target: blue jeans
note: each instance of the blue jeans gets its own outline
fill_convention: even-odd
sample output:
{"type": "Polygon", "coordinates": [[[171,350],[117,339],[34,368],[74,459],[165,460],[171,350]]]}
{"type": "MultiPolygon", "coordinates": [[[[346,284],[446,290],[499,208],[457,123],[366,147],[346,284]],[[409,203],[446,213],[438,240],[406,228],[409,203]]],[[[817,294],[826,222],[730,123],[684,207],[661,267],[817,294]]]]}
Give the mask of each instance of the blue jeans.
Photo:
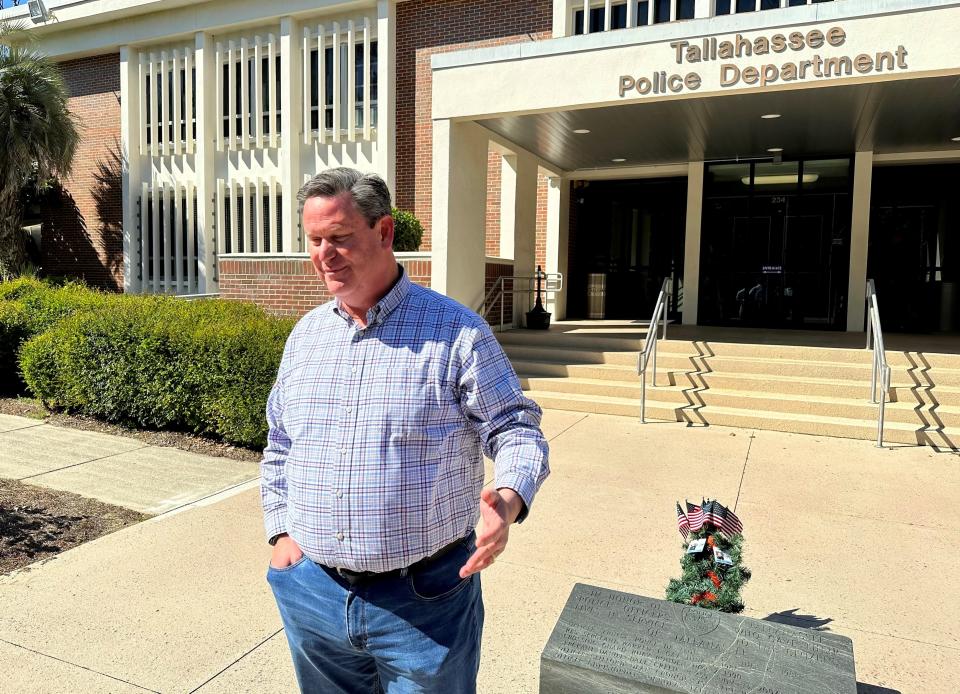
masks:
{"type": "Polygon", "coordinates": [[[333,571],[304,558],[284,570],[270,567],[267,574],[283,621],[300,689],[304,694],[343,694],[408,693],[467,694],[475,692],[484,615],[479,574],[460,580],[458,572],[475,548],[473,533],[451,551],[424,567],[411,569],[406,575],[378,579],[352,586],[333,571]]]}

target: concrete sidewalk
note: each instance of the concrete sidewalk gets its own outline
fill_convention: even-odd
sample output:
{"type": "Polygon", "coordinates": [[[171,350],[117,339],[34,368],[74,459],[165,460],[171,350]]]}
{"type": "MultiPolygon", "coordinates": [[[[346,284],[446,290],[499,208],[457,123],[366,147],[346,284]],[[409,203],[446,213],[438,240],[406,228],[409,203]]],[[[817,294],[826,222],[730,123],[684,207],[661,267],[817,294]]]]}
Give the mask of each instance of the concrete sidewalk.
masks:
{"type": "MultiPolygon", "coordinates": [[[[549,411],[544,426],[551,439],[553,473],[534,504],[529,520],[512,531],[509,551],[483,575],[487,614],[480,682],[483,693],[537,692],[538,656],[574,583],[580,581],[660,598],[669,578],[679,573],[680,538],[675,528],[675,501],[710,496],[736,508],[745,526],[745,557],[755,576],[744,593],[749,615],[831,630],[853,638],[861,692],[960,692],[959,637],[954,628],[960,608],[945,588],[960,567],[955,545],[960,536],[960,519],[953,511],[960,488],[960,457],[919,448],[874,449],[868,442],[720,428],[685,428],[677,424],[640,424],[632,419],[549,411]]],[[[269,554],[263,535],[255,481],[82,545],[30,570],[0,579],[0,689],[16,692],[290,692],[296,690],[283,633],[264,575],[269,554]]],[[[0,434],[0,449],[8,456],[7,434],[0,434]]]]}
{"type": "Polygon", "coordinates": [[[195,454],[168,447],[151,446],[131,438],[48,425],[33,419],[0,414],[0,477],[86,496],[151,515],[162,514],[257,478],[258,464],[195,454]]]}

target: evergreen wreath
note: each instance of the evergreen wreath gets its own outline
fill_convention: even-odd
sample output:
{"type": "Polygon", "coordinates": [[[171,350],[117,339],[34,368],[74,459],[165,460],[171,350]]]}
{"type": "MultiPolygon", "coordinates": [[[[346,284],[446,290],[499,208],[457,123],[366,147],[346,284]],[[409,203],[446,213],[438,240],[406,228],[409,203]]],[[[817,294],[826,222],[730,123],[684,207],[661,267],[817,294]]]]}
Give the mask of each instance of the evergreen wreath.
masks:
{"type": "Polygon", "coordinates": [[[745,607],[739,592],[751,576],[750,570],[742,564],[743,535],[741,522],[733,512],[716,501],[704,500],[700,506],[688,503],[686,514],[677,503],[677,525],[684,538],[684,553],[681,558],[682,576],[670,580],[666,590],[666,598],[674,602],[733,613],[742,611],[745,607]]]}

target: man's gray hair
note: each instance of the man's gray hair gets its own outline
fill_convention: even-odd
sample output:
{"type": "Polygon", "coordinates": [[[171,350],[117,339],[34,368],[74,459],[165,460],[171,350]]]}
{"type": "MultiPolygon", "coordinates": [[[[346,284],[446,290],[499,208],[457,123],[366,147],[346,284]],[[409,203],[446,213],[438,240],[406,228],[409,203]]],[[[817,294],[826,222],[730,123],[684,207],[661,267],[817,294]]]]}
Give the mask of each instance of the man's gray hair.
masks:
{"type": "Polygon", "coordinates": [[[297,195],[301,210],[307,199],[315,197],[335,197],[344,193],[350,194],[357,208],[372,228],[380,218],[391,214],[391,204],[389,188],[380,176],[370,173],[364,174],[354,169],[346,167],[337,167],[322,172],[314,176],[301,187],[297,195]]]}

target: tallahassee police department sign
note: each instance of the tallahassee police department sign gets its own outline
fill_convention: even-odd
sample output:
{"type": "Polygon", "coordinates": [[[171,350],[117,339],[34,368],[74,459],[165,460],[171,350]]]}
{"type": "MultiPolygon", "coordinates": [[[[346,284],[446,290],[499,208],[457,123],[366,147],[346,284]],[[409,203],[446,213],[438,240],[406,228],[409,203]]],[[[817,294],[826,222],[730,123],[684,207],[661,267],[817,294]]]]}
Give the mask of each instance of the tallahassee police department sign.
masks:
{"type": "MultiPolygon", "coordinates": [[[[732,63],[719,63],[719,83],[722,88],[744,85],[761,87],[779,82],[787,82],[817,78],[841,77],[907,69],[906,58],[908,51],[901,45],[894,51],[880,51],[871,54],[862,53],[853,57],[842,55],[824,57],[816,53],[808,59],[783,62],[769,62],[754,66],[742,67],[732,63]]],[[[798,31],[748,38],[736,33],[734,40],[722,40],[712,37],[700,40],[671,42],[677,65],[689,66],[718,61],[803,51],[807,49],[838,48],[845,43],[847,36],[842,27],[832,27],[825,32],[815,29],[803,33],[798,31]]],[[[699,89],[704,80],[698,71],[690,71],[683,74],[656,71],[649,76],[621,75],[619,79],[619,96],[680,93],[699,89]]]]}

